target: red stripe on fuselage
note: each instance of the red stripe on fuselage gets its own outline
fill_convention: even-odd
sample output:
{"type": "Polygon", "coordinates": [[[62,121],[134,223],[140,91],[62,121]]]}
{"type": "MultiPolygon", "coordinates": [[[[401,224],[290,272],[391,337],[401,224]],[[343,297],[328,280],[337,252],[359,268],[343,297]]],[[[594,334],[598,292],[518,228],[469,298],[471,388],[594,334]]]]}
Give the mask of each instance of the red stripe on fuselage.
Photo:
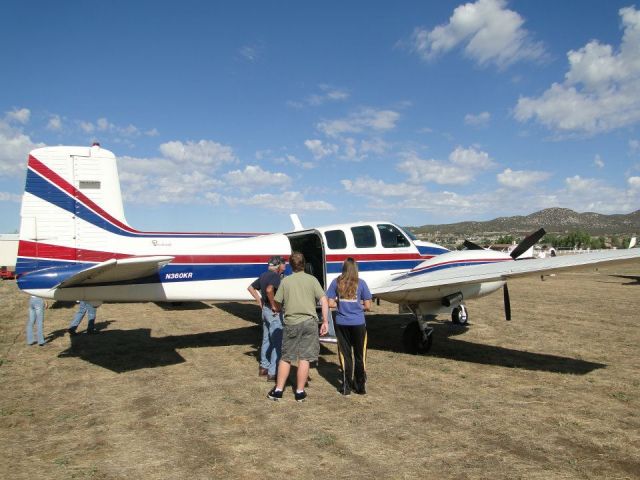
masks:
{"type": "Polygon", "coordinates": [[[490,263],[514,260],[511,258],[487,258],[483,259],[461,259],[453,260],[445,262],[435,263],[411,270],[409,273],[413,273],[432,268],[450,264],[463,263],[490,263]]]}
{"type": "Polygon", "coordinates": [[[391,253],[387,254],[339,254],[326,255],[326,262],[342,262],[347,258],[352,258],[357,261],[382,261],[387,260],[391,261],[406,260],[421,260],[423,261],[431,258],[435,255],[421,255],[418,253],[391,253]]]}
{"type": "MultiPolygon", "coordinates": [[[[81,262],[101,262],[112,259],[123,259],[127,258],[151,256],[150,254],[142,255],[125,254],[112,252],[106,252],[74,248],[21,240],[19,244],[18,256],[22,257],[43,258],[55,260],[73,260],[81,262]]],[[[266,264],[272,255],[173,255],[175,257],[172,263],[175,264],[183,263],[190,264],[219,264],[262,263],[266,264]]],[[[168,253],[154,253],[154,255],[172,255],[168,253]]]]}

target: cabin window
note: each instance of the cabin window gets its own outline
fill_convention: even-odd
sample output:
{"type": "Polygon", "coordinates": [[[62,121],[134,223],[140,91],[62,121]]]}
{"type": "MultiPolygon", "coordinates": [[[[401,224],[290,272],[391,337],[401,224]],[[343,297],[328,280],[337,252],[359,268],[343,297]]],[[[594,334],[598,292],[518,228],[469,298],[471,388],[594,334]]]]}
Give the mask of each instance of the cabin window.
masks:
{"type": "Polygon", "coordinates": [[[355,246],[359,248],[371,248],[376,246],[376,240],[374,231],[371,226],[365,225],[367,226],[362,226],[352,227],[351,230],[353,234],[355,246]]]}
{"type": "Polygon", "coordinates": [[[325,232],[326,243],[329,249],[335,250],[340,249],[345,249],[347,245],[345,233],[341,230],[332,230],[325,232]]]}
{"type": "Polygon", "coordinates": [[[395,248],[406,247],[411,246],[409,242],[402,232],[394,226],[389,224],[380,224],[377,225],[381,238],[382,246],[386,248],[395,248]]]}

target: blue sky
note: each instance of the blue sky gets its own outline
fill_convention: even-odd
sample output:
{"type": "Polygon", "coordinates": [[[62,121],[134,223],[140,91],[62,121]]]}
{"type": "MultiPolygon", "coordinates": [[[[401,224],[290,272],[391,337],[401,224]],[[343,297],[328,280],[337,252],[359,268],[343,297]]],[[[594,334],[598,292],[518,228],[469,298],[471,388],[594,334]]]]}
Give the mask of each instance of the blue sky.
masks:
{"type": "Polygon", "coordinates": [[[640,11],[632,3],[615,1],[481,0],[472,3],[407,1],[308,2],[16,1],[4,1],[0,25],[1,72],[0,86],[0,232],[17,230],[27,152],[42,145],[90,145],[95,139],[118,156],[127,219],[133,227],[147,230],[278,231],[291,229],[288,213],[297,212],[306,226],[383,218],[406,226],[488,219],[505,215],[525,215],[547,207],[567,207],[581,212],[628,213],[640,207],[640,11]]]}

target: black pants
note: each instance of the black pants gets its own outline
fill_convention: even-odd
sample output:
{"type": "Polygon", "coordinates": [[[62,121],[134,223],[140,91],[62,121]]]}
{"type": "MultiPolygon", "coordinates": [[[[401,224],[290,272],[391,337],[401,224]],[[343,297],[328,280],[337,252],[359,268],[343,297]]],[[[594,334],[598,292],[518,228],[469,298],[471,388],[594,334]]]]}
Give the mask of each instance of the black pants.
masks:
{"type": "Polygon", "coordinates": [[[366,359],[367,337],[366,325],[348,326],[335,324],[335,327],[338,344],[338,350],[339,358],[343,373],[343,381],[342,390],[346,392],[363,390],[366,382],[366,359]]]}

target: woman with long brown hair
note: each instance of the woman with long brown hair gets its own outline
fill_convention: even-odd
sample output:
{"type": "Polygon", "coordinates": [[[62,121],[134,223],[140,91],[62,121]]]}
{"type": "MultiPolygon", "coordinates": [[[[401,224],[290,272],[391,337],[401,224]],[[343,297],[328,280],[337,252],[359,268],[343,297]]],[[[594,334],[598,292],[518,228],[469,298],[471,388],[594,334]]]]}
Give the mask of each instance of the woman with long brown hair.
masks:
{"type": "Polygon", "coordinates": [[[343,374],[342,384],[339,390],[342,395],[349,395],[353,391],[358,394],[366,394],[366,355],[367,335],[364,311],[370,310],[372,296],[365,281],[359,278],[357,263],[353,258],[349,257],[343,262],[342,274],[332,281],[327,292],[330,307],[337,309],[335,319],[336,335],[338,342],[338,352],[343,374]]]}

